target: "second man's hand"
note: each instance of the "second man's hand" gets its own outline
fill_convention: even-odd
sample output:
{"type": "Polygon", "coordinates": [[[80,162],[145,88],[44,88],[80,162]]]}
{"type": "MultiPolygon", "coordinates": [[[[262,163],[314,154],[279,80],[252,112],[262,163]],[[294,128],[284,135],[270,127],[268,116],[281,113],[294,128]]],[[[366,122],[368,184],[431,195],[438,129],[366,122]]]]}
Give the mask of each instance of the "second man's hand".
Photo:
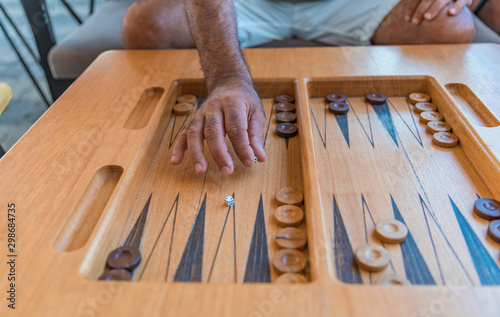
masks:
{"type": "Polygon", "coordinates": [[[234,170],[234,165],[225,140],[226,133],[229,138],[236,154],[245,167],[251,167],[254,163],[255,156],[261,162],[265,160],[265,153],[263,148],[264,136],[265,117],[260,100],[251,83],[235,80],[228,83],[216,86],[196,113],[187,128],[182,131],[174,146],[171,163],[175,165],[182,162],[187,149],[193,167],[197,173],[204,173],[208,168],[207,160],[204,154],[204,141],[206,141],[213,158],[218,167],[224,175],[230,175],[234,170]]]}

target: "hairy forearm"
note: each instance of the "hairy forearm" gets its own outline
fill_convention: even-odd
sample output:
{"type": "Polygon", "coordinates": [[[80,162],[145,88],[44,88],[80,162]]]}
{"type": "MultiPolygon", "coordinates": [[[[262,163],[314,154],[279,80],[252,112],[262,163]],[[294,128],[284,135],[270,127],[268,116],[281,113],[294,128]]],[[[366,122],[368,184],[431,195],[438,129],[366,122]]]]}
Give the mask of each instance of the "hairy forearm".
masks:
{"type": "Polygon", "coordinates": [[[252,80],[240,49],[238,40],[236,18],[232,0],[185,0],[186,13],[192,35],[198,50],[203,71],[205,75],[208,90],[211,91],[219,85],[229,83],[236,80],[251,84],[252,80]]]}

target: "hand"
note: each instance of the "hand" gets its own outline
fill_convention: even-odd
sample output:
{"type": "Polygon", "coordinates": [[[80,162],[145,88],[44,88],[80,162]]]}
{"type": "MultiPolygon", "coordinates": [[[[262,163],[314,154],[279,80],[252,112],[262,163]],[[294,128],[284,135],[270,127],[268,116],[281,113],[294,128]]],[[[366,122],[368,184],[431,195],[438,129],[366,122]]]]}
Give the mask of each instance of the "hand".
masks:
{"type": "Polygon", "coordinates": [[[263,147],[264,137],[265,115],[259,98],[252,85],[240,82],[233,82],[218,86],[212,91],[206,100],[195,114],[188,126],[181,133],[174,146],[171,164],[177,165],[182,162],[186,150],[188,150],[192,165],[197,173],[204,173],[207,169],[207,163],[204,153],[204,141],[205,139],[215,162],[224,175],[230,175],[235,169],[225,141],[225,135],[227,134],[240,161],[247,167],[253,166],[255,157],[261,162],[265,160],[265,153],[263,147]]]}
{"type": "Polygon", "coordinates": [[[442,9],[452,2],[454,2],[448,10],[448,14],[452,16],[456,15],[464,9],[464,7],[470,5],[472,2],[472,0],[458,0],[454,1],[448,0],[410,0],[406,8],[405,13],[405,20],[412,23],[417,25],[421,23],[423,19],[430,21],[434,19],[442,9]]]}

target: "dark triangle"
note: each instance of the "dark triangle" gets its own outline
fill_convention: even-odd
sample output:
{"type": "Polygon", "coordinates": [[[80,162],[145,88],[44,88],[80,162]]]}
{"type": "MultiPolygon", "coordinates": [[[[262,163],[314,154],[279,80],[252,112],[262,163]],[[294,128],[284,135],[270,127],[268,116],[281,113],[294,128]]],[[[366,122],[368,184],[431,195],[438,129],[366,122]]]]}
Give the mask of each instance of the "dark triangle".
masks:
{"type": "Polygon", "coordinates": [[[354,261],[354,253],[351,246],[336,200],[335,195],[333,196],[334,212],[334,249],[335,265],[337,273],[337,277],[342,281],[346,283],[362,284],[363,282],[358,268],[354,261]]]}
{"type": "Polygon", "coordinates": [[[348,119],[347,114],[342,114],[340,115],[335,115],[336,120],[341,130],[345,140],[349,148],[350,148],[349,135],[348,123],[348,119]]]}
{"type": "Polygon", "coordinates": [[[376,105],[372,106],[378,117],[382,123],[385,128],[388,132],[397,146],[398,146],[398,144],[395,130],[393,122],[389,111],[388,104],[386,103],[382,105],[376,105]]]}
{"type": "Polygon", "coordinates": [[[262,196],[261,194],[257,213],[254,228],[250,249],[245,272],[244,281],[246,283],[264,283],[262,282],[271,283],[269,258],[268,254],[267,239],[265,224],[262,196]]]}
{"type": "MultiPolygon", "coordinates": [[[[411,284],[417,284],[436,285],[435,281],[424,259],[421,254],[415,241],[410,231],[404,243],[400,243],[403,259],[406,275],[411,284]]],[[[395,219],[405,224],[405,222],[394,201],[391,194],[391,200],[395,219]]]]}
{"type": "Polygon", "coordinates": [[[465,240],[478,275],[482,285],[500,285],[500,271],[498,267],[469,224],[457,207],[453,200],[449,197],[451,203],[465,240]]]}
{"type": "Polygon", "coordinates": [[[289,140],[289,139],[287,136],[285,139],[286,147],[287,151],[288,150],[289,140]]]}
{"type": "Polygon", "coordinates": [[[194,224],[187,242],[180,262],[174,277],[174,281],[185,282],[201,282],[202,278],[203,251],[204,243],[204,238],[205,216],[207,194],[205,194],[203,202],[197,215],[194,224]]]}
{"type": "Polygon", "coordinates": [[[124,245],[133,246],[137,248],[140,248],[141,243],[148,212],[152,195],[151,193],[145,205],[128,236],[124,244],[124,245]]]}

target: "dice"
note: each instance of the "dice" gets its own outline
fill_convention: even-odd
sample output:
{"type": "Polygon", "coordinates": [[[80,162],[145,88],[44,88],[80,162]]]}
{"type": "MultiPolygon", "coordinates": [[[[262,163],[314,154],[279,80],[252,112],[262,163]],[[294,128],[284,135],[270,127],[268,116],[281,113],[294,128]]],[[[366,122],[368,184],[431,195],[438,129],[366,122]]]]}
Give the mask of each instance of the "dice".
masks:
{"type": "Polygon", "coordinates": [[[234,205],[234,198],[231,196],[227,196],[225,199],[225,205],[230,207],[234,205]]]}
{"type": "Polygon", "coordinates": [[[257,164],[258,162],[257,157],[255,157],[254,160],[254,164],[257,164]]]}

